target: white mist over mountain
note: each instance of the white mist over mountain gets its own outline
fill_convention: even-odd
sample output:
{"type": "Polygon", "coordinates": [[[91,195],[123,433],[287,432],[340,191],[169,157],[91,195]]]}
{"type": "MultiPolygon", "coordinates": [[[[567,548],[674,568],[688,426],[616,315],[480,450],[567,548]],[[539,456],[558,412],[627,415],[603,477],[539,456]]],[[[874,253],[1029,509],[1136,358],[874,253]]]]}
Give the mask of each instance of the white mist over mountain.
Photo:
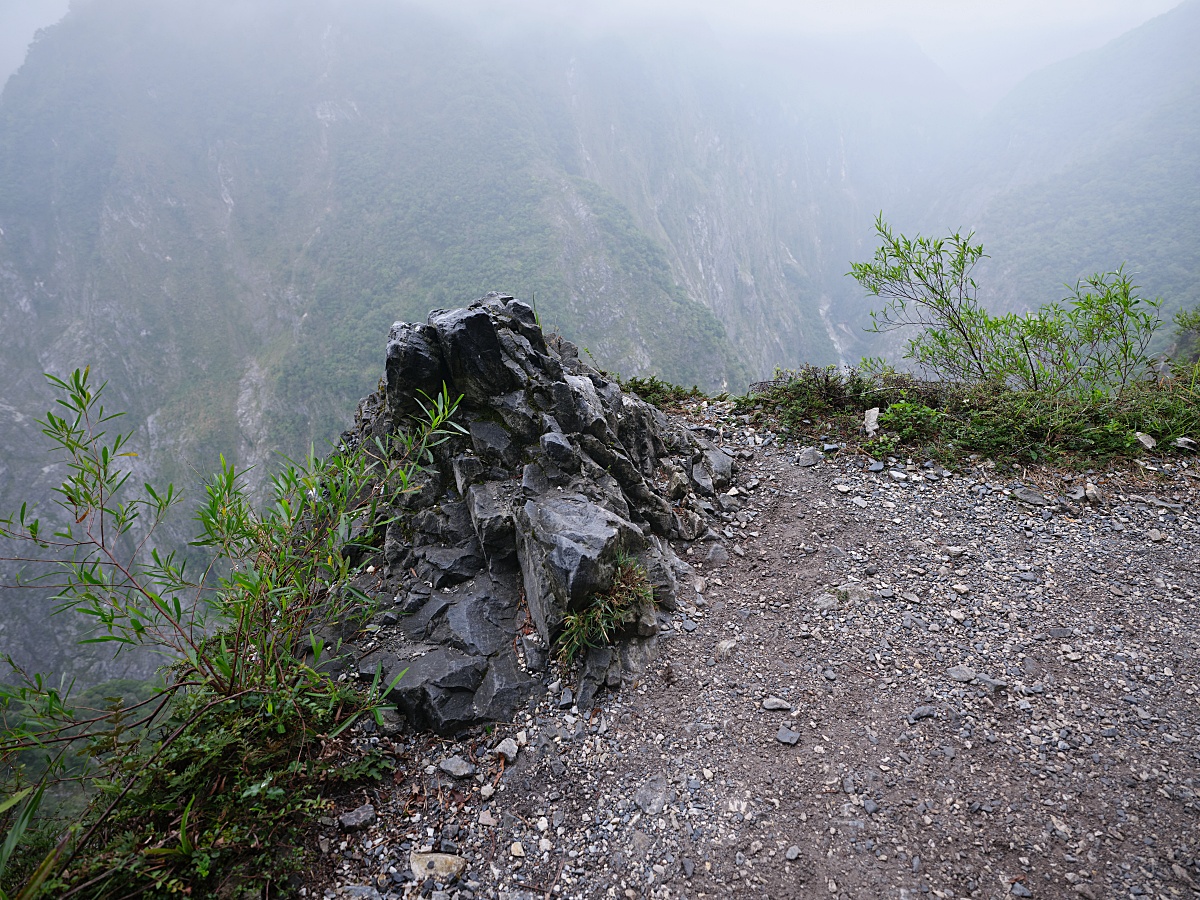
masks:
{"type": "MultiPolygon", "coordinates": [[[[765,36],[889,33],[910,38],[980,105],[991,105],[1028,74],[1047,65],[1099,46],[1177,5],[1178,0],[1009,0],[1003,4],[988,0],[845,0],[835,4],[812,0],[750,0],[736,5],[720,0],[616,0],[602,4],[574,0],[564,3],[541,0],[458,0],[466,15],[481,15],[498,24],[511,17],[568,19],[585,28],[608,28],[632,20],[663,23],[702,19],[719,34],[733,34],[742,39],[765,36]]],[[[56,23],[66,13],[70,0],[0,0],[0,86],[21,64],[37,30],[56,23]]],[[[449,3],[440,0],[434,5],[444,12],[449,3]]]]}
{"type": "Polygon", "coordinates": [[[28,47],[38,30],[58,22],[68,10],[69,0],[0,0],[0,88],[5,83],[10,75],[18,69],[24,60],[28,47]]]}

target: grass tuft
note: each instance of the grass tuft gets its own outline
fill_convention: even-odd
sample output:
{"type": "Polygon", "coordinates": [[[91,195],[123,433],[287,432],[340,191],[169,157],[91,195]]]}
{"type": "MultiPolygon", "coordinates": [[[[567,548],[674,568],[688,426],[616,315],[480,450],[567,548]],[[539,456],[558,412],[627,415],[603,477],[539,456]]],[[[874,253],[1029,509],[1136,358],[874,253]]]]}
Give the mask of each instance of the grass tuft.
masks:
{"type": "Polygon", "coordinates": [[[563,664],[569,665],[589,648],[605,646],[611,642],[616,634],[636,620],[639,610],[653,603],[653,592],[646,570],[629,556],[618,557],[612,585],[607,591],[596,594],[584,609],[567,613],[558,640],[558,657],[563,664]]]}

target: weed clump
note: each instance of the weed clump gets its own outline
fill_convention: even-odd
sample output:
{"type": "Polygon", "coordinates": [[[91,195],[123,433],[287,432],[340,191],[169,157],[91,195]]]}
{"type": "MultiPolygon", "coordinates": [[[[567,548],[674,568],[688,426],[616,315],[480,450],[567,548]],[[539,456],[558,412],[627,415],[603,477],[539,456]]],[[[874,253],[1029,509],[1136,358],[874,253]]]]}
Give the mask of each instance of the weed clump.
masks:
{"type": "Polygon", "coordinates": [[[1103,459],[1128,456],[1143,452],[1136,438],[1137,431],[1154,436],[1165,450],[1178,438],[1200,435],[1200,364],[1180,366],[1163,378],[1128,384],[1119,395],[1096,392],[1083,396],[1012,388],[1002,383],[971,384],[925,380],[892,371],[865,373],[861,370],[811,367],[780,373],[776,383],[760,393],[738,399],[739,411],[771,416],[786,430],[800,437],[834,435],[849,439],[861,435],[863,412],[877,406],[881,432],[864,445],[867,451],[884,456],[905,447],[933,458],[954,459],[974,452],[988,457],[1030,461],[1103,459]]]}
{"type": "Polygon", "coordinates": [[[612,586],[606,591],[596,594],[583,610],[567,612],[558,641],[557,653],[560,661],[565,665],[572,664],[586,649],[608,645],[623,628],[635,622],[641,610],[653,604],[653,590],[645,569],[632,558],[622,555],[617,560],[612,586]]]}
{"type": "Polygon", "coordinates": [[[635,376],[627,379],[618,378],[618,382],[622,390],[635,394],[646,402],[662,410],[676,409],[688,401],[706,399],[707,395],[696,386],[687,388],[662,380],[652,375],[645,378],[635,376]]]}

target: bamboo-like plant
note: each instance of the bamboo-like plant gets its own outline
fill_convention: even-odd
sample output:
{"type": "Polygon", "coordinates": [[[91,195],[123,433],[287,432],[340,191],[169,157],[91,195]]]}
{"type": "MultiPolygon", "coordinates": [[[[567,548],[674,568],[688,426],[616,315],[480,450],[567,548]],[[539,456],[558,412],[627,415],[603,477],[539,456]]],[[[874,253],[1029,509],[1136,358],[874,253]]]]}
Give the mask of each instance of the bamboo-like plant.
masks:
{"type": "Polygon", "coordinates": [[[241,471],[223,458],[195,514],[200,533],[192,544],[207,554],[208,563],[196,574],[179,553],[158,547],[155,534],[183,497],[173,486],[130,492],[131,432],[111,431],[120,414],[107,412],[86,368],[64,379],[48,376],[61,396],[39,425],[66,463],[66,477],[56,491],[57,522],[49,527],[27,504],[0,522],[0,539],[17,551],[3,557],[35,568],[21,583],[54,596],[58,613],[74,613],[91,621],[88,643],[153,650],[164,657],[163,685],[140,703],[84,714],[71,702],[70,688],[13,665],[14,685],[0,685],[0,776],[25,806],[0,806],[0,823],[11,820],[0,858],[0,891],[46,788],[80,781],[92,790],[89,808],[45,855],[21,861],[19,896],[122,896],[121,891],[147,888],[171,895],[237,878],[253,882],[276,877],[285,854],[264,866],[265,834],[295,826],[296,816],[320,805],[315,782],[338,774],[318,752],[364,712],[379,714],[390,687],[377,679],[364,696],[320,671],[320,625],[365,609],[369,601],[352,584],[360,551],[377,543],[399,497],[409,490],[435,445],[462,431],[452,420],[458,404],[444,390],[388,443],[338,447],[326,458],[289,462],[271,480],[266,504],[254,504],[241,471]]]}

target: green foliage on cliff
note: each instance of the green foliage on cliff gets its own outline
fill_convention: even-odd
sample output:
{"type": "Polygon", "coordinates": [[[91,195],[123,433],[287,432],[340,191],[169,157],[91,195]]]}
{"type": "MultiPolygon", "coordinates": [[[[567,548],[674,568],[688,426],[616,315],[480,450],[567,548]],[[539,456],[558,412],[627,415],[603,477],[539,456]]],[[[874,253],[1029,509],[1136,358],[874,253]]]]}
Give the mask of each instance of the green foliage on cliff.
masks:
{"type": "MultiPolygon", "coordinates": [[[[1170,370],[1155,372],[1146,353],[1160,323],[1160,301],[1144,302],[1122,269],[1088,278],[1061,304],[1048,302],[1030,314],[993,316],[980,304],[972,270],[984,256],[982,245],[957,232],[945,238],[910,237],[894,232],[879,215],[875,226],[880,243],[872,261],[852,264],[851,274],[869,294],[886,302],[872,317],[876,330],[910,329],[918,333],[908,341],[905,358],[936,378],[928,382],[897,372],[883,360],[870,360],[864,371],[811,367],[781,373],[763,394],[742,399],[742,406],[767,411],[799,437],[833,430],[856,439],[864,427],[864,411],[877,408],[879,434],[867,434],[866,450],[881,456],[913,449],[932,457],[954,457],[971,453],[1028,460],[1069,459],[1089,460],[1140,453],[1139,432],[1163,444],[1160,452],[1192,452],[1200,427],[1200,365],[1181,361],[1170,370]],[[1188,438],[1194,443],[1175,446],[1178,438],[1188,438]]],[[[1182,314],[1176,324],[1185,329],[1193,318],[1182,314]]]]}
{"type": "Polygon", "coordinates": [[[885,300],[883,309],[872,313],[872,331],[881,332],[905,328],[918,331],[908,342],[905,358],[942,380],[996,385],[1053,397],[1064,395],[1085,399],[1120,394],[1149,375],[1152,367],[1147,351],[1159,323],[1162,300],[1143,300],[1122,267],[1081,280],[1062,303],[1045,303],[1026,314],[993,315],[980,305],[971,271],[984,256],[982,244],[956,233],[946,238],[909,237],[894,233],[880,215],[875,222],[880,245],[872,262],[852,264],[851,274],[870,295],[885,300]]]}
{"type": "Polygon", "coordinates": [[[172,485],[131,490],[132,434],[116,431],[118,415],[108,412],[86,369],[66,379],[50,378],[61,396],[39,424],[67,468],[49,520],[27,504],[0,521],[3,558],[32,566],[31,584],[55,593],[61,611],[91,621],[88,643],[151,650],[162,656],[164,683],[129,703],[123,692],[91,710],[66,687],[9,659],[13,683],[0,686],[0,785],[20,801],[0,809],[6,835],[0,860],[0,890],[22,897],[221,896],[239,889],[269,892],[301,864],[303,829],[341,784],[381,775],[390,764],[373,751],[350,752],[338,739],[362,713],[377,715],[391,686],[375,681],[364,694],[331,675],[323,635],[331,623],[352,623],[369,612],[369,601],[355,586],[357,550],[380,543],[390,509],[435,445],[450,432],[456,404],[443,395],[388,445],[339,449],[327,459],[289,465],[272,480],[267,504],[252,503],[240,472],[227,463],[210,479],[198,511],[196,545],[211,552],[211,562],[198,573],[157,545],[156,529],[181,498],[172,485]],[[76,801],[75,784],[88,804],[81,813],[69,801],[51,808],[50,799],[76,801]]]}

